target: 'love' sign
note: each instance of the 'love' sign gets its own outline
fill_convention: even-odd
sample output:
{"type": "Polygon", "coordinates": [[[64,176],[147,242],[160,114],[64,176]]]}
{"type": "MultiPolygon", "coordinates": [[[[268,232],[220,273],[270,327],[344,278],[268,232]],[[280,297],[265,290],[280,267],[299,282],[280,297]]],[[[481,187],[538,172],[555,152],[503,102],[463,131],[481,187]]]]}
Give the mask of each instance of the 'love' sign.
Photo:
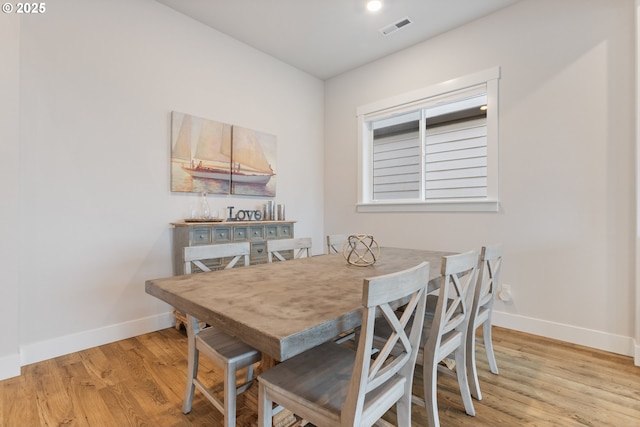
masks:
{"type": "Polygon", "coordinates": [[[248,220],[249,221],[255,220],[257,221],[262,220],[262,210],[238,210],[234,217],[233,210],[235,206],[228,206],[229,214],[228,218],[233,220],[244,221],[248,220]]]}

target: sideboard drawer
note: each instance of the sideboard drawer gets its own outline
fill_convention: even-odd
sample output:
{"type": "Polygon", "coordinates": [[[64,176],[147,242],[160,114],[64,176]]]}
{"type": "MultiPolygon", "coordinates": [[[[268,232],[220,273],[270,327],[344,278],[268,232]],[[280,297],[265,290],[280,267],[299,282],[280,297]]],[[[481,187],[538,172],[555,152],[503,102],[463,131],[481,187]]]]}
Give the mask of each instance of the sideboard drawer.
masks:
{"type": "Polygon", "coordinates": [[[250,261],[252,264],[258,262],[263,262],[267,259],[266,243],[263,242],[259,243],[251,243],[250,261]]]}
{"type": "Polygon", "coordinates": [[[212,242],[211,233],[211,228],[207,227],[201,227],[192,229],[191,237],[191,241],[192,245],[200,245],[209,244],[212,242]]]}
{"type": "Polygon", "coordinates": [[[292,238],[293,234],[291,225],[287,224],[282,225],[278,226],[278,237],[283,238],[292,238]]]}
{"type": "Polygon", "coordinates": [[[231,231],[229,227],[216,227],[212,229],[213,237],[213,241],[216,243],[223,243],[230,242],[231,240],[231,231]]]}
{"type": "Polygon", "coordinates": [[[265,239],[264,234],[264,227],[260,226],[261,227],[250,227],[250,240],[253,241],[261,241],[265,239]]]}
{"type": "Polygon", "coordinates": [[[268,225],[265,227],[266,233],[266,238],[267,240],[272,239],[274,239],[278,237],[278,226],[276,225],[268,225]]]}
{"type": "Polygon", "coordinates": [[[248,239],[248,228],[246,227],[234,227],[234,241],[238,242],[247,241],[248,239]]]}

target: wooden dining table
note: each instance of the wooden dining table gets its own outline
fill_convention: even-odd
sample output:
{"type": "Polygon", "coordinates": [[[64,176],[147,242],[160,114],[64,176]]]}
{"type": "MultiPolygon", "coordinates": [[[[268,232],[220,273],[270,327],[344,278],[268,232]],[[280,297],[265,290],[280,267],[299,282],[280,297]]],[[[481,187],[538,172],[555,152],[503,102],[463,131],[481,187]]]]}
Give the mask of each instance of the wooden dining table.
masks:
{"type": "Polygon", "coordinates": [[[342,254],[324,255],[281,262],[255,265],[211,272],[149,280],[145,283],[146,292],[166,302],[178,310],[194,316],[201,321],[219,328],[256,348],[275,362],[283,361],[336,337],[341,333],[361,325],[363,279],[399,271],[415,266],[424,261],[430,262],[429,290],[438,289],[442,257],[452,253],[437,251],[383,247],[375,263],[369,266],[357,266],[348,264],[342,254]]]}
{"type": "MultiPolygon", "coordinates": [[[[236,337],[261,351],[262,359],[256,370],[257,375],[278,363],[337,337],[342,333],[361,325],[363,290],[363,280],[413,267],[424,261],[430,262],[429,292],[439,287],[442,257],[453,253],[437,251],[383,247],[374,265],[360,266],[348,264],[342,254],[323,255],[285,261],[194,274],[147,280],[145,284],[146,292],[168,303],[181,312],[187,313],[236,337]]],[[[246,404],[252,414],[237,417],[237,425],[252,426],[257,425],[258,395],[257,387],[252,386],[244,393],[246,404]]],[[[306,423],[285,409],[273,417],[273,427],[298,427],[306,423]]]]}

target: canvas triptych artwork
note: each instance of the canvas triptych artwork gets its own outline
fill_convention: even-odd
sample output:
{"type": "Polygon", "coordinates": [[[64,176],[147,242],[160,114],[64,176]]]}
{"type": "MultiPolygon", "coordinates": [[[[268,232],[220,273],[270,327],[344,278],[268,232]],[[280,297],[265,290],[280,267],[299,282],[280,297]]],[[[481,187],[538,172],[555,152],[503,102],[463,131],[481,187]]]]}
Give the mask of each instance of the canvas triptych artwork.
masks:
{"type": "Polygon", "coordinates": [[[229,194],[274,197],[276,188],[276,136],[242,127],[177,112],[172,112],[172,121],[171,191],[217,194],[229,194]]]}

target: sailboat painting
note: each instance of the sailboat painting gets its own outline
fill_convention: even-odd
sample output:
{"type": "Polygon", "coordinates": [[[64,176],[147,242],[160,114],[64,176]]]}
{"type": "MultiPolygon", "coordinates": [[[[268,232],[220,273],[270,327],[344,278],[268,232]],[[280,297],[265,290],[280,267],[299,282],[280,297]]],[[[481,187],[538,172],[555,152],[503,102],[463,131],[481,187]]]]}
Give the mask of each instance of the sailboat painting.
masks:
{"type": "Polygon", "coordinates": [[[249,129],[177,112],[172,112],[172,123],[171,191],[194,192],[198,193],[252,195],[271,197],[275,196],[276,175],[275,171],[276,147],[276,137],[271,135],[249,129]]]}

